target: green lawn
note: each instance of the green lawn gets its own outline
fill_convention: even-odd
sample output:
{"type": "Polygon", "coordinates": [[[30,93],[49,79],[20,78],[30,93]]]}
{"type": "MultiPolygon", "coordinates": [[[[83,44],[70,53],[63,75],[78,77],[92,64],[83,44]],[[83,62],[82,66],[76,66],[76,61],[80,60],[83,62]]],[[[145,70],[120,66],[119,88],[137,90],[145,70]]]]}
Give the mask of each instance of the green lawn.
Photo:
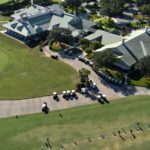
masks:
{"type": "Polygon", "coordinates": [[[150,96],[136,96],[134,97],[128,97],[121,100],[117,100],[105,105],[97,104],[80,107],[76,108],[50,112],[48,115],[42,113],[33,115],[21,116],[18,120],[16,117],[0,119],[0,149],[3,150],[28,150],[41,150],[41,147],[45,145],[47,137],[49,138],[54,150],[60,150],[60,144],[64,144],[65,150],[149,150],[150,144],[150,129],[146,123],[150,123],[150,108],[149,110],[150,102],[150,96]],[[127,134],[121,132],[121,135],[126,139],[124,141],[117,135],[116,137],[112,135],[112,132],[116,132],[122,128],[124,128],[127,132],[127,134]],[[137,122],[139,122],[141,127],[144,129],[144,132],[140,131],[136,131],[135,127],[137,122]],[[128,130],[132,129],[136,139],[133,138],[128,130]],[[100,137],[101,133],[105,136],[105,140],[100,137]],[[58,113],[61,113],[63,117],[61,118],[58,113]],[[88,138],[91,138],[91,142],[88,142],[88,138]],[[74,141],[78,143],[78,145],[73,144],[74,141]]]}
{"type": "Polygon", "coordinates": [[[2,27],[2,25],[3,23],[0,23],[0,31],[3,30],[5,29],[2,27]]]}
{"type": "MultiPolygon", "coordinates": [[[[144,76],[139,76],[139,73],[133,72],[131,76],[130,74],[128,77],[128,84],[130,85],[137,86],[150,87],[150,79],[144,76]]],[[[101,68],[103,72],[104,72],[111,76],[112,77],[122,80],[124,80],[124,79],[123,75],[116,70],[111,69],[103,67],[104,68],[101,68]]]]}
{"type": "Polygon", "coordinates": [[[4,30],[4,27],[2,27],[2,24],[7,23],[7,20],[8,22],[10,18],[9,17],[1,16],[0,17],[0,30],[4,30]]]}
{"type": "Polygon", "coordinates": [[[0,4],[10,1],[8,0],[0,0],[0,4]]]}
{"type": "Polygon", "coordinates": [[[5,16],[1,16],[0,14],[0,21],[9,21],[10,18],[5,16]]]}
{"type": "Polygon", "coordinates": [[[73,68],[66,64],[60,61],[53,60],[44,56],[44,54],[39,51],[39,48],[31,49],[27,47],[27,46],[1,34],[0,35],[0,99],[18,99],[34,97],[48,95],[52,94],[53,91],[61,92],[64,90],[70,89],[74,89],[78,81],[78,74],[73,68]]]}
{"type": "Polygon", "coordinates": [[[129,83],[134,86],[145,86],[150,87],[150,79],[147,78],[147,77],[143,77],[137,80],[134,80],[130,78],[129,79],[129,83]]]}
{"type": "Polygon", "coordinates": [[[63,1],[62,0],[51,0],[55,3],[59,3],[63,1]]]}

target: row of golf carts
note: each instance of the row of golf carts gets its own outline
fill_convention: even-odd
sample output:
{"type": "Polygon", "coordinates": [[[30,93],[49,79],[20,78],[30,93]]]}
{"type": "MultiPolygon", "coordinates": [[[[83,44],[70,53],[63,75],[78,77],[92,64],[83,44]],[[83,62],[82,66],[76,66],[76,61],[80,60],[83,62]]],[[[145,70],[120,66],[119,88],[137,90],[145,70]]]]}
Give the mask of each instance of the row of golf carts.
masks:
{"type": "Polygon", "coordinates": [[[124,82],[121,80],[114,78],[110,76],[106,73],[105,73],[98,69],[94,69],[93,67],[94,72],[100,77],[106,81],[110,83],[115,85],[120,86],[124,85],[124,82]]]}
{"type": "Polygon", "coordinates": [[[92,67],[93,71],[100,77],[106,81],[107,81],[112,84],[116,84],[114,85],[120,86],[124,85],[124,82],[123,81],[112,77],[102,71],[98,68],[94,66],[93,62],[92,62],[86,58],[82,56],[79,56],[78,60],[79,60],[84,63],[92,67]]]}

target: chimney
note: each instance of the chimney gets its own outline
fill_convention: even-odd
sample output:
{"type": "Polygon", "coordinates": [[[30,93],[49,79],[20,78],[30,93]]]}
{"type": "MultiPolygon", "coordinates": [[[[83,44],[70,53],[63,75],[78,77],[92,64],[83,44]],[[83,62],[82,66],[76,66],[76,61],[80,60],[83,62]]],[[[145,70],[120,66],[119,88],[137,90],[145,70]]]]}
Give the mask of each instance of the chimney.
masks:
{"type": "Polygon", "coordinates": [[[147,33],[150,37],[150,29],[147,25],[145,28],[145,33],[147,33]]]}
{"type": "Polygon", "coordinates": [[[149,29],[150,29],[147,25],[145,28],[145,32],[148,33],[149,33],[149,29]]]}
{"type": "Polygon", "coordinates": [[[125,38],[122,38],[122,44],[126,43],[125,42],[125,38]]]}
{"type": "Polygon", "coordinates": [[[73,12],[74,17],[75,16],[77,15],[77,14],[75,10],[73,12]]]}
{"type": "Polygon", "coordinates": [[[145,32],[148,32],[149,28],[147,25],[145,28],[145,32]]]}
{"type": "Polygon", "coordinates": [[[31,0],[31,5],[33,5],[33,0],[31,0]]]}

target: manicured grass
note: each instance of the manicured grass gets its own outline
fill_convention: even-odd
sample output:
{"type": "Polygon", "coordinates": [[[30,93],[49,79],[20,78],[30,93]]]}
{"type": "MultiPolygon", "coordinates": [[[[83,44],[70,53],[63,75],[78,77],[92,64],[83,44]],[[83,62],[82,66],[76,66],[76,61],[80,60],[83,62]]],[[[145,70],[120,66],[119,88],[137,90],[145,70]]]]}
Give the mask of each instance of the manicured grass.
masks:
{"type": "Polygon", "coordinates": [[[117,100],[105,105],[97,104],[64,110],[51,112],[47,115],[41,113],[32,115],[24,116],[20,116],[18,119],[14,117],[10,118],[0,119],[0,149],[5,150],[14,150],[18,149],[25,150],[35,150],[40,149],[43,145],[45,148],[45,143],[48,137],[54,150],[60,150],[60,144],[64,144],[65,150],[149,150],[150,144],[150,129],[146,123],[150,123],[149,117],[150,115],[150,108],[149,110],[150,102],[150,96],[136,96],[134,97],[126,97],[121,100],[117,100]],[[127,134],[121,132],[122,137],[124,137],[125,141],[121,140],[117,133],[123,127],[127,132],[127,134]],[[139,122],[142,129],[144,129],[144,132],[136,130],[136,123],[139,122]],[[136,140],[131,136],[130,131],[132,128],[133,132],[136,137],[136,140]],[[101,133],[105,136],[105,140],[100,137],[101,133]],[[115,132],[118,136],[113,136],[112,132],[115,132]],[[88,138],[90,138],[92,142],[88,142],[88,138]],[[63,117],[58,116],[60,112],[63,117]],[[79,143],[75,146],[74,142],[79,143]]]}
{"type": "MultiPolygon", "coordinates": [[[[137,73],[132,73],[132,76],[129,75],[128,80],[128,84],[130,85],[137,86],[150,87],[150,79],[146,78],[148,77],[143,76],[139,76],[139,74],[137,73]],[[140,77],[137,77],[138,76],[140,77]]],[[[112,77],[122,80],[124,80],[124,79],[123,75],[116,70],[115,70],[108,68],[103,67],[102,70],[103,71],[105,72],[112,77]]]]}
{"type": "Polygon", "coordinates": [[[54,3],[58,3],[62,2],[62,0],[53,0],[54,3]]]}
{"type": "Polygon", "coordinates": [[[10,0],[0,0],[0,4],[8,2],[10,0]]]}
{"type": "Polygon", "coordinates": [[[144,76],[145,77],[141,77],[141,78],[137,80],[132,80],[134,79],[129,78],[129,82],[131,85],[138,86],[145,86],[150,87],[150,79],[148,79],[148,78],[144,76]]]}
{"type": "Polygon", "coordinates": [[[49,58],[46,58],[43,53],[40,52],[38,47],[33,49],[28,48],[25,44],[22,44],[4,35],[0,34],[0,99],[18,99],[34,97],[48,95],[52,94],[53,91],[61,92],[64,90],[70,89],[74,89],[78,81],[78,74],[73,68],[66,64],[60,61],[53,60],[49,58]]]}
{"type": "Polygon", "coordinates": [[[125,80],[124,79],[123,75],[119,72],[115,70],[108,68],[104,67],[100,69],[102,70],[102,71],[106,73],[110,76],[117,79],[121,80],[125,80]]]}
{"type": "Polygon", "coordinates": [[[7,20],[8,22],[10,18],[9,17],[1,16],[0,17],[0,30],[4,30],[4,27],[2,27],[2,24],[7,23],[7,20]]]}
{"type": "Polygon", "coordinates": [[[2,25],[3,23],[0,23],[0,31],[3,30],[5,29],[2,27],[2,25]]]}
{"type": "Polygon", "coordinates": [[[0,21],[9,21],[10,18],[5,16],[1,16],[0,14],[0,21]]]}

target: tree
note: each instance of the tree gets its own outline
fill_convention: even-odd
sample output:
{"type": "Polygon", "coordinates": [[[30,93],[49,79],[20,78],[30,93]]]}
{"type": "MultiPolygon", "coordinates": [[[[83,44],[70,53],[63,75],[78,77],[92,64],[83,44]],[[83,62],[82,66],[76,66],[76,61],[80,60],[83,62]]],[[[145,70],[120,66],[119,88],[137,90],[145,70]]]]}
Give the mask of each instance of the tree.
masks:
{"type": "Polygon", "coordinates": [[[100,3],[102,9],[101,10],[101,14],[106,15],[110,17],[111,16],[121,15],[124,9],[124,4],[125,4],[124,0],[101,0],[100,3]]]}
{"type": "Polygon", "coordinates": [[[82,44],[80,45],[85,45],[89,46],[90,43],[89,40],[86,39],[82,37],[79,39],[79,45],[82,44]]]}
{"type": "Polygon", "coordinates": [[[116,60],[117,58],[116,57],[111,50],[107,50],[97,53],[95,53],[93,58],[94,62],[97,67],[101,67],[105,66],[108,67],[112,65],[116,60]]]}
{"type": "Polygon", "coordinates": [[[101,43],[97,41],[92,41],[91,44],[92,49],[95,50],[101,47],[101,43]]]}
{"type": "Polygon", "coordinates": [[[146,15],[144,14],[149,15],[150,15],[150,4],[144,4],[140,7],[140,12],[141,10],[142,14],[146,15]]]}
{"type": "Polygon", "coordinates": [[[81,83],[86,83],[88,81],[88,77],[90,73],[90,71],[84,68],[83,68],[79,70],[79,74],[81,83]]]}
{"type": "Polygon", "coordinates": [[[149,76],[150,78],[150,56],[146,56],[146,57],[141,58],[137,64],[136,64],[134,68],[137,72],[138,71],[143,75],[149,76]]]}
{"type": "Polygon", "coordinates": [[[64,28],[56,27],[57,28],[53,28],[49,33],[49,37],[48,35],[49,40],[53,39],[53,40],[66,43],[68,44],[72,44],[73,40],[72,32],[68,29],[64,28]]]}
{"type": "Polygon", "coordinates": [[[77,13],[77,8],[79,8],[81,6],[82,0],[65,0],[67,6],[74,8],[76,11],[77,13]]]}
{"type": "Polygon", "coordinates": [[[149,0],[134,0],[136,1],[138,5],[145,4],[149,4],[149,0]]]}

